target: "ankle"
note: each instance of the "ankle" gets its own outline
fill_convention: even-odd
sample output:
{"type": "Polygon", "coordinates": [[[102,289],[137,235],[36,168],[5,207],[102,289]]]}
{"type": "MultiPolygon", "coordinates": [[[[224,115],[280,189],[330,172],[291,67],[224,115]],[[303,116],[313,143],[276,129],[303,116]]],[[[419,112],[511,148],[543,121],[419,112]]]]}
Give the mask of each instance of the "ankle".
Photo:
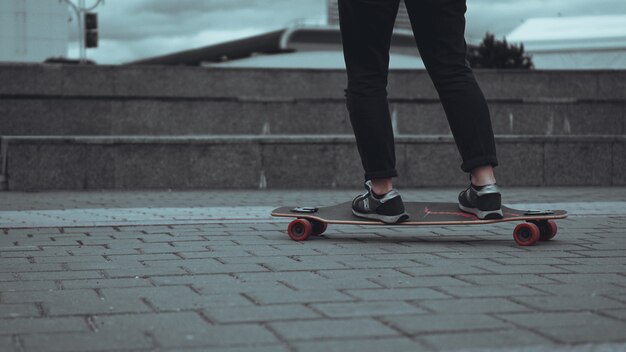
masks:
{"type": "Polygon", "coordinates": [[[387,193],[392,190],[393,186],[391,178],[387,178],[383,179],[373,179],[371,180],[372,186],[372,191],[373,191],[375,195],[383,195],[387,193]]]}
{"type": "Polygon", "coordinates": [[[489,165],[485,166],[481,166],[476,168],[472,170],[470,175],[471,185],[479,187],[496,183],[496,179],[494,174],[493,167],[489,165]]]}

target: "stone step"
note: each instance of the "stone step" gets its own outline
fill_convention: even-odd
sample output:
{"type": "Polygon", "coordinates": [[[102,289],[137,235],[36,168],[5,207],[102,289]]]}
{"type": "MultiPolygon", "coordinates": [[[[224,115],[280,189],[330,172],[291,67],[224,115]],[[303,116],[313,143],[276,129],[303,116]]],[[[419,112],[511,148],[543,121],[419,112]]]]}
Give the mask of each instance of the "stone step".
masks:
{"type": "MultiPolygon", "coordinates": [[[[83,189],[248,189],[348,188],[361,187],[362,172],[352,135],[258,136],[239,135],[229,136],[1,136],[2,155],[6,156],[7,165],[4,174],[8,181],[8,190],[83,189]]],[[[497,170],[500,185],[508,186],[564,186],[568,185],[603,186],[626,184],[626,136],[497,136],[500,165],[497,170]]],[[[460,160],[452,138],[446,135],[406,135],[397,137],[397,165],[400,175],[397,181],[398,187],[447,186],[464,186],[468,178],[459,168],[460,160]]]]}
{"type": "MultiPolygon", "coordinates": [[[[0,105],[0,132],[4,135],[136,135],[243,134],[341,134],[352,133],[343,97],[332,99],[192,99],[76,99],[59,99],[5,98],[0,105]]],[[[489,103],[495,133],[515,135],[626,135],[626,102],[583,101],[558,99],[508,100],[491,99],[489,103]]],[[[397,134],[449,134],[449,128],[441,105],[437,99],[391,99],[390,107],[397,134]]]]}
{"type": "MultiPolygon", "coordinates": [[[[346,84],[345,70],[217,68],[173,66],[130,66],[27,64],[0,64],[0,98],[37,96],[60,97],[89,97],[103,99],[114,97],[131,98],[207,98],[258,97],[284,99],[320,99],[341,97],[346,84]]],[[[544,70],[476,70],[475,73],[487,99],[567,99],[613,101],[626,101],[626,70],[552,71],[544,70]]],[[[389,74],[389,97],[393,99],[437,99],[437,94],[425,70],[392,70],[389,74]]]]}

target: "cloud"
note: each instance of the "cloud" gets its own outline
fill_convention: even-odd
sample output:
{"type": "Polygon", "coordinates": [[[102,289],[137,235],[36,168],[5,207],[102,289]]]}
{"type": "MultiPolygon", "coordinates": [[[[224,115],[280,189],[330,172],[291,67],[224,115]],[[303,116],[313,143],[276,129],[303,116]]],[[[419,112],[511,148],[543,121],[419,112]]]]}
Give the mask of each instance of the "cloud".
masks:
{"type": "MultiPolygon", "coordinates": [[[[105,5],[98,7],[101,44],[99,49],[89,50],[89,55],[100,63],[119,63],[180,50],[203,46],[286,27],[293,22],[304,19],[319,21],[325,18],[326,0],[107,0],[105,5]]],[[[533,17],[546,17],[626,13],[626,0],[468,0],[467,25],[466,33],[470,42],[478,42],[488,30],[500,37],[510,32],[524,20],[533,17]]],[[[72,39],[77,41],[75,23],[71,27],[72,39]]]]}
{"type": "Polygon", "coordinates": [[[487,31],[500,36],[506,35],[528,18],[539,17],[582,16],[595,15],[626,14],[626,1],[620,0],[496,0],[468,0],[468,6],[466,35],[471,40],[481,39],[487,31]]]}

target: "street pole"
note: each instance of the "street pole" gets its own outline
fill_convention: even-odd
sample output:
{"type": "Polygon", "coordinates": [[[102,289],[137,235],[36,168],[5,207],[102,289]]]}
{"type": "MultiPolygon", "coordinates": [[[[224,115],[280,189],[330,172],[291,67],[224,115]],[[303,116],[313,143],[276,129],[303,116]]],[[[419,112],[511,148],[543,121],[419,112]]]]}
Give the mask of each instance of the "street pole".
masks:
{"type": "Polygon", "coordinates": [[[86,62],[85,26],[84,25],[84,14],[98,7],[101,3],[104,4],[104,0],[99,0],[92,6],[88,8],[86,6],[86,0],[78,0],[78,5],[74,4],[71,0],[59,0],[60,2],[64,2],[71,6],[75,13],[77,20],[78,27],[79,45],[79,62],[82,64],[86,62]]]}

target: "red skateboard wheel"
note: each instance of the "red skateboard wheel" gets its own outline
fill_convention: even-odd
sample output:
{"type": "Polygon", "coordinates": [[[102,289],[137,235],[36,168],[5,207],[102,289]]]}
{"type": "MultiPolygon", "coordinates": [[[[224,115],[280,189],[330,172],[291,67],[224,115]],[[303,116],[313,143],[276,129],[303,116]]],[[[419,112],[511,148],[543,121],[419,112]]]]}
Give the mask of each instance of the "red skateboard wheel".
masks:
{"type": "Polygon", "coordinates": [[[540,236],[540,240],[545,241],[546,241],[550,240],[556,236],[558,228],[556,222],[553,220],[548,220],[543,222],[544,226],[545,232],[542,232],[540,236]]]}
{"type": "Polygon", "coordinates": [[[539,239],[540,235],[540,231],[538,226],[533,223],[528,222],[526,223],[521,223],[516,226],[513,233],[513,237],[516,243],[521,246],[530,246],[535,244],[539,239]]]}
{"type": "Polygon", "coordinates": [[[288,228],[288,234],[291,239],[295,241],[303,241],[307,239],[311,235],[313,231],[313,227],[310,221],[306,219],[295,219],[289,223],[288,228]]]}

